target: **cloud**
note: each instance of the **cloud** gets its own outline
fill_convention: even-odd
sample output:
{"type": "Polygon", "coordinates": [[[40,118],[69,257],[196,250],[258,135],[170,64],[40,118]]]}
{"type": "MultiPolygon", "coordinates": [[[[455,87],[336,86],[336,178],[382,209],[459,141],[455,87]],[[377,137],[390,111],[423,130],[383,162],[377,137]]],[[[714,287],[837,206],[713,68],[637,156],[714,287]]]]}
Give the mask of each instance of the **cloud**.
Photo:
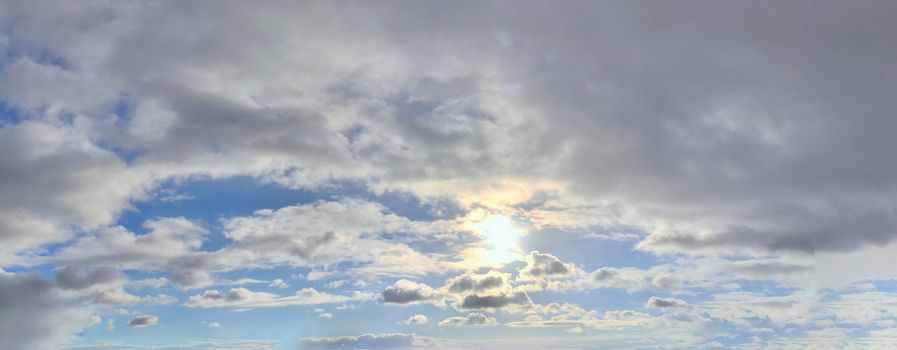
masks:
{"type": "MultiPolygon", "coordinates": [[[[277,266],[335,275],[351,274],[394,279],[439,275],[465,243],[448,222],[428,223],[409,219],[368,200],[342,198],[269,209],[220,220],[223,247],[203,250],[205,237],[220,237],[184,217],[147,220],[145,231],[117,225],[121,212],[170,197],[160,184],[191,179],[217,180],[241,175],[260,183],[313,192],[347,185],[373,197],[399,192],[426,203],[444,199],[464,210],[482,208],[519,215],[539,229],[608,233],[622,227],[639,234],[598,234],[608,239],[638,239],[635,254],[665,255],[670,263],[653,267],[602,267],[587,276],[571,276],[573,265],[546,253],[530,254],[521,275],[546,281],[545,291],[577,292],[593,288],[693,292],[710,300],[689,305],[762,334],[766,328],[751,317],[790,327],[845,319],[868,323],[845,306],[854,301],[887,300],[887,295],[828,294],[825,288],[889,275],[888,248],[897,236],[897,169],[890,150],[895,149],[893,108],[894,4],[884,1],[845,5],[838,1],[712,4],[696,1],[661,7],[633,1],[615,4],[466,3],[336,4],[283,2],[262,7],[239,2],[209,4],[177,2],[44,5],[23,1],[0,4],[0,96],[0,266],[57,272],[58,277],[32,285],[9,276],[9,309],[47,302],[46,316],[64,320],[69,299],[88,304],[145,303],[148,299],[123,292],[129,282],[113,271],[160,273],[185,289],[214,285],[216,274],[277,266]],[[744,292],[755,285],[743,281],[766,281],[778,287],[803,287],[795,296],[744,292]]],[[[509,306],[520,284],[494,275],[478,279],[471,274],[438,289],[393,285],[382,293],[384,303],[451,302],[455,305],[509,306]]],[[[213,301],[196,294],[197,305],[292,304],[300,297],[234,288],[213,301]]],[[[669,322],[620,312],[581,327],[613,327],[623,322],[669,322]]],[[[58,325],[37,348],[60,348],[56,331],[77,332],[79,326],[58,325]]],[[[818,326],[806,334],[840,340],[845,334],[818,326]]],[[[41,316],[25,311],[15,316],[48,330],[41,316]]],[[[227,213],[198,213],[197,217],[221,217],[227,213]]],[[[869,307],[872,315],[892,311],[869,307]]]]}
{"type": "Polygon", "coordinates": [[[76,229],[92,230],[113,222],[119,212],[126,207],[129,199],[140,196],[140,186],[146,179],[138,172],[133,172],[113,153],[96,145],[89,137],[91,122],[83,118],[76,118],[71,127],[40,121],[25,121],[18,124],[0,124],[0,147],[4,154],[0,163],[0,170],[4,175],[0,181],[0,250],[0,262],[9,262],[12,254],[37,248],[48,243],[61,241],[71,238],[76,229]]]}
{"type": "Polygon", "coordinates": [[[645,305],[646,308],[657,308],[661,309],[668,308],[680,308],[687,307],[688,303],[682,300],[673,298],[662,298],[653,296],[648,299],[645,305]]]}
{"type": "Polygon", "coordinates": [[[409,318],[402,322],[403,324],[408,325],[422,325],[428,323],[429,320],[428,320],[427,316],[421,314],[417,314],[409,317],[409,318]]]}
{"type": "Polygon", "coordinates": [[[387,303],[404,304],[421,302],[435,299],[439,296],[436,290],[425,284],[403,279],[401,279],[391,286],[386,287],[381,294],[382,302],[387,303]]]}
{"type": "Polygon", "coordinates": [[[453,277],[447,281],[444,288],[451,293],[460,293],[473,291],[478,292],[499,289],[497,290],[506,289],[509,278],[506,274],[499,273],[492,270],[485,274],[466,273],[453,277]]]}
{"type": "Polygon", "coordinates": [[[134,328],[139,328],[150,327],[158,324],[159,320],[158,316],[150,315],[140,315],[135,317],[129,321],[128,326],[134,328]]]}
{"type": "Polygon", "coordinates": [[[323,350],[330,349],[398,349],[411,347],[415,341],[415,336],[411,334],[406,334],[390,333],[388,334],[366,334],[358,336],[347,336],[331,338],[304,338],[300,340],[303,349],[319,349],[323,350]]]}
{"type": "Polygon", "coordinates": [[[527,306],[533,303],[525,292],[517,292],[512,294],[508,294],[502,293],[494,295],[482,295],[472,294],[465,297],[459,306],[462,309],[496,309],[503,308],[507,306],[527,306]]]}
{"type": "Polygon", "coordinates": [[[574,274],[577,270],[573,264],[565,263],[553,255],[536,251],[533,251],[525,257],[526,266],[519,271],[520,275],[529,278],[541,278],[566,277],[574,274]]]}
{"type": "Polygon", "coordinates": [[[217,290],[205,290],[202,294],[191,296],[184,305],[188,307],[207,308],[229,307],[250,308],[281,307],[296,305],[310,305],[339,303],[353,301],[363,301],[375,299],[373,295],[361,292],[354,292],[351,296],[336,295],[318,291],[312,288],[304,288],[289,296],[283,296],[271,293],[254,291],[244,288],[234,288],[224,292],[217,290]]]}
{"type": "Polygon", "coordinates": [[[269,286],[283,289],[284,288],[288,288],[289,286],[283,279],[277,278],[270,283],[269,286]]]}
{"type": "Polygon", "coordinates": [[[272,264],[288,264],[296,266],[320,266],[342,262],[361,262],[355,269],[358,273],[396,275],[422,274],[436,269],[436,262],[405,244],[378,239],[377,234],[396,232],[414,232],[429,235],[430,223],[416,222],[390,212],[381,204],[357,199],[345,198],[339,200],[318,202],[284,207],[276,210],[258,210],[251,216],[227,218],[222,221],[226,236],[235,242],[211,256],[217,263],[232,267],[258,266],[262,267],[272,264]]]}
{"type": "Polygon", "coordinates": [[[93,325],[95,321],[89,311],[71,300],[66,299],[56,291],[51,283],[33,276],[15,275],[0,271],[0,307],[3,311],[0,315],[0,336],[3,340],[4,345],[12,349],[34,350],[61,347],[71,339],[71,335],[88,326],[93,325]]]}
{"type": "MultiPolygon", "coordinates": [[[[216,339],[197,342],[192,342],[178,345],[162,346],[155,347],[155,349],[162,350],[273,350],[279,348],[280,344],[276,341],[266,340],[225,339],[216,339]]],[[[65,350],[134,350],[145,349],[145,347],[105,342],[103,343],[80,346],[74,346],[65,348],[65,350]]]]}
{"type": "Polygon", "coordinates": [[[63,289],[72,289],[79,290],[88,288],[99,284],[120,283],[127,279],[121,271],[106,267],[100,267],[92,269],[85,269],[78,267],[69,265],[57,270],[54,276],[54,281],[56,285],[63,289]]]}
{"type": "Polygon", "coordinates": [[[450,317],[438,323],[443,326],[486,326],[497,325],[498,323],[496,319],[492,317],[489,317],[480,313],[471,313],[466,316],[460,316],[450,317]]]}

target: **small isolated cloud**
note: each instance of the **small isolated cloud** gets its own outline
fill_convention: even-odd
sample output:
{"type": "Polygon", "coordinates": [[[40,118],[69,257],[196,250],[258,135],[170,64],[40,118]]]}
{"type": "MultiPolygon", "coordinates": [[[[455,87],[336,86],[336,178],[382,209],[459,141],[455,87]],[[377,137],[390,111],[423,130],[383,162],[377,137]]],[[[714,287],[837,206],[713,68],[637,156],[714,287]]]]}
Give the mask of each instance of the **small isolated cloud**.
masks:
{"type": "Polygon", "coordinates": [[[128,326],[134,328],[141,328],[148,327],[156,325],[159,321],[159,317],[152,315],[140,315],[135,317],[129,321],[128,326]]]}
{"type": "Polygon", "coordinates": [[[220,328],[222,325],[220,323],[216,322],[210,322],[209,324],[208,322],[208,327],[213,328],[220,328]]]}
{"type": "Polygon", "coordinates": [[[646,303],[645,308],[678,308],[687,307],[688,303],[682,300],[673,298],[663,298],[652,296],[646,303]]]}
{"type": "Polygon", "coordinates": [[[498,323],[496,319],[492,317],[489,317],[481,313],[471,313],[466,316],[459,316],[451,317],[439,322],[439,325],[444,326],[484,326],[497,325],[498,323]]]}
{"type": "Polygon", "coordinates": [[[387,303],[405,304],[419,302],[433,299],[437,297],[437,292],[428,285],[404,279],[401,279],[392,286],[387,287],[382,293],[382,302],[387,303]]]}
{"type": "Polygon", "coordinates": [[[346,336],[330,338],[304,338],[300,340],[301,348],[309,350],[353,349],[366,349],[371,350],[407,348],[415,344],[415,336],[411,334],[389,333],[391,334],[366,334],[358,336],[346,336]]]}
{"type": "Polygon", "coordinates": [[[409,317],[409,318],[402,322],[403,324],[410,325],[420,325],[428,323],[429,319],[424,315],[420,314],[416,314],[409,317]]]}
{"type": "Polygon", "coordinates": [[[331,319],[333,318],[333,314],[328,312],[323,312],[325,313],[321,313],[318,315],[320,318],[327,319],[331,319]]]}
{"type": "Polygon", "coordinates": [[[116,328],[115,319],[107,319],[106,326],[106,330],[109,332],[113,331],[116,328]]]}
{"type": "Polygon", "coordinates": [[[283,289],[284,288],[288,288],[289,286],[283,279],[279,278],[277,278],[270,283],[269,286],[283,289]]]}

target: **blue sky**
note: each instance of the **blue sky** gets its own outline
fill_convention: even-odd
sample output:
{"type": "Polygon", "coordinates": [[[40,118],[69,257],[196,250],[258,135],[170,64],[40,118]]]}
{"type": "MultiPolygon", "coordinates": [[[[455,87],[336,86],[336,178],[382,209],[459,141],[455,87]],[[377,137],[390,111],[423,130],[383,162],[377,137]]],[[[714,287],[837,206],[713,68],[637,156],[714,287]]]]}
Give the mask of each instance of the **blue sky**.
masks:
{"type": "Polygon", "coordinates": [[[894,2],[654,1],[504,1],[272,2],[218,1],[12,1],[0,3],[0,350],[81,349],[795,349],[890,348],[897,343],[897,275],[891,263],[897,235],[897,168],[893,160],[897,79],[894,2]]]}

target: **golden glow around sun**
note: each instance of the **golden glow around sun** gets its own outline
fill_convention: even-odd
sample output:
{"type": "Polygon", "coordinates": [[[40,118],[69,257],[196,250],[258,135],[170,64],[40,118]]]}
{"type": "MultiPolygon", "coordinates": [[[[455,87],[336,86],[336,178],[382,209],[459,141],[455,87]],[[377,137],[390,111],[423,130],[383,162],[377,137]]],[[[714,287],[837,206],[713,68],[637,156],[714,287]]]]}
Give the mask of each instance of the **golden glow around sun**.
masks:
{"type": "Polygon", "coordinates": [[[485,243],[491,248],[498,251],[510,251],[518,248],[518,238],[522,235],[515,227],[511,218],[503,215],[493,215],[480,222],[477,226],[477,232],[485,238],[485,243]]]}
{"type": "Polygon", "coordinates": [[[465,257],[465,264],[472,266],[500,266],[521,259],[521,250],[519,246],[519,240],[523,233],[509,216],[491,214],[479,212],[470,216],[466,226],[482,238],[481,242],[476,246],[464,250],[461,255],[465,257]]]}

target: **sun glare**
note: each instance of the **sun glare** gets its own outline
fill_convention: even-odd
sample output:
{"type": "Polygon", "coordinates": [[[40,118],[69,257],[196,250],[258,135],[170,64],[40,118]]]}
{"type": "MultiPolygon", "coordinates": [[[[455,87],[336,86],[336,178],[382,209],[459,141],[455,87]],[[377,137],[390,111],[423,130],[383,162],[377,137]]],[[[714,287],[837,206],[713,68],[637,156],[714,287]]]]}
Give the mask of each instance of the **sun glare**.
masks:
{"type": "Polygon", "coordinates": [[[484,238],[482,246],[477,249],[477,255],[481,258],[493,264],[504,264],[518,259],[520,255],[519,240],[523,233],[515,226],[513,221],[510,217],[502,215],[489,215],[479,222],[474,227],[476,232],[484,238]]]}
{"type": "Polygon", "coordinates": [[[507,251],[512,250],[517,247],[517,243],[520,233],[514,226],[513,222],[510,217],[496,215],[488,218],[479,224],[478,230],[480,234],[484,236],[487,242],[493,249],[501,251],[507,251]]]}

